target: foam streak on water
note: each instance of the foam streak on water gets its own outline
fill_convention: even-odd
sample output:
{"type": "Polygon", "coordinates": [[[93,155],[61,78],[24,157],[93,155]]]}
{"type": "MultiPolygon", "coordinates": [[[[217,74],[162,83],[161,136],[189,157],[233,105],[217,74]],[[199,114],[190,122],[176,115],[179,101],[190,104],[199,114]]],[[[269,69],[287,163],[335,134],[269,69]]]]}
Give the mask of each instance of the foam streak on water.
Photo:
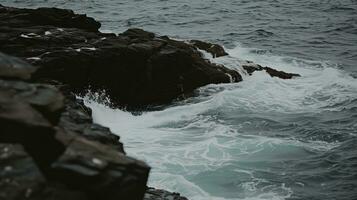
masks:
{"type": "Polygon", "coordinates": [[[193,200],[200,199],[257,199],[346,200],[357,199],[357,80],[352,77],[357,77],[357,0],[351,0],[194,0],[56,0],[1,0],[2,5],[32,8],[43,6],[67,8],[93,17],[100,21],[102,31],[119,33],[129,28],[136,27],[177,38],[207,40],[228,46],[229,56],[211,60],[241,71],[241,58],[289,72],[300,73],[303,77],[291,80],[282,80],[270,77],[265,72],[257,72],[252,77],[244,76],[244,82],[236,84],[210,85],[199,89],[196,96],[175,104],[160,111],[148,112],[138,116],[120,110],[110,109],[86,97],[87,103],[93,110],[95,121],[109,127],[120,136],[129,155],[145,160],[153,167],[150,177],[150,185],[179,192],[193,200]]]}
{"type": "Polygon", "coordinates": [[[210,85],[199,89],[197,96],[175,104],[160,111],[147,112],[138,116],[116,109],[111,109],[88,98],[85,102],[92,108],[95,122],[108,126],[114,132],[119,134],[129,155],[145,160],[153,167],[150,177],[149,185],[179,192],[192,199],[333,199],[342,194],[347,198],[357,194],[347,189],[356,186],[355,178],[357,173],[353,166],[357,165],[356,151],[353,143],[356,139],[357,129],[356,111],[357,105],[357,81],[346,73],[320,61],[309,61],[271,55],[257,55],[255,50],[238,46],[229,50],[230,56],[210,60],[240,70],[241,58],[250,60],[290,72],[299,73],[303,76],[292,80],[273,78],[263,72],[258,72],[251,76],[244,76],[244,81],[237,84],[210,85]],[[347,147],[348,151],[341,151],[347,147]]]}

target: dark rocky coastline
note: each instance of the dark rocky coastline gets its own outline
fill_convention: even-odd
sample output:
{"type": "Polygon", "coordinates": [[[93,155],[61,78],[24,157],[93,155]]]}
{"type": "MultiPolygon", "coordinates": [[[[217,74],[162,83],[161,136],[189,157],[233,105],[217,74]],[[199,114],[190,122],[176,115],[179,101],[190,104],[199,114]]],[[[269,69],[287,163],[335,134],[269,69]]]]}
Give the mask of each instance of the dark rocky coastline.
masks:
{"type": "MultiPolygon", "coordinates": [[[[166,199],[185,200],[178,194],[146,187],[150,167],[143,162],[127,156],[119,137],[107,128],[94,123],[89,109],[73,95],[85,92],[89,88],[100,91],[104,88],[116,106],[121,106],[133,110],[166,103],[189,94],[199,87],[209,84],[236,82],[242,81],[242,77],[237,71],[212,63],[205,59],[197,49],[205,50],[215,57],[228,55],[219,45],[198,41],[184,42],[175,40],[139,29],[131,29],[119,35],[98,32],[100,23],[89,17],[75,14],[71,11],[53,8],[23,9],[0,6],[0,61],[0,199],[84,199],[166,199]]],[[[287,79],[300,75],[287,73],[247,62],[243,67],[248,74],[264,70],[272,76],[287,79]]]]}

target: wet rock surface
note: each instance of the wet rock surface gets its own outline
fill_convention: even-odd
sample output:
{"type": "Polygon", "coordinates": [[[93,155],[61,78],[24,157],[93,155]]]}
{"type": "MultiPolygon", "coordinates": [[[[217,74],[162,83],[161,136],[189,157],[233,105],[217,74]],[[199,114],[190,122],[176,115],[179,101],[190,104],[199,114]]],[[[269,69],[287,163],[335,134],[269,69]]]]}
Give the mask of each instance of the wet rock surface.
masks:
{"type": "MultiPolygon", "coordinates": [[[[203,57],[197,48],[211,53],[213,57],[218,57],[228,55],[222,46],[197,40],[186,42],[175,40],[139,29],[130,29],[118,35],[110,33],[102,33],[98,31],[100,23],[91,18],[84,15],[78,15],[69,10],[52,8],[24,9],[12,8],[0,6],[0,51],[23,58],[39,68],[33,76],[33,80],[40,81],[51,79],[70,85],[72,91],[80,92],[89,85],[95,90],[106,89],[107,93],[115,104],[129,109],[167,103],[177,98],[190,93],[197,88],[209,84],[237,82],[243,81],[241,75],[235,70],[212,63],[203,57]]],[[[267,67],[266,72],[272,75],[285,78],[293,77],[267,67]]]]}
{"type": "Polygon", "coordinates": [[[213,58],[220,57],[228,55],[228,54],[224,49],[223,47],[217,44],[214,44],[202,41],[196,40],[191,40],[190,43],[194,45],[196,47],[201,50],[203,50],[211,54],[213,58]]]}
{"type": "Polygon", "coordinates": [[[279,71],[270,67],[263,67],[260,65],[250,62],[249,62],[242,65],[243,69],[250,75],[251,75],[256,71],[263,71],[263,70],[267,73],[272,77],[277,77],[283,79],[291,79],[295,77],[300,77],[300,75],[299,74],[291,73],[287,73],[283,71],[279,71]]]}
{"type": "MultiPolygon", "coordinates": [[[[145,163],[126,156],[118,136],[111,133],[109,129],[93,123],[90,109],[84,106],[83,102],[76,99],[74,95],[65,91],[61,93],[60,88],[53,85],[25,82],[17,74],[17,70],[7,74],[6,78],[11,77],[11,80],[0,78],[0,124],[1,128],[0,139],[0,199],[10,200],[15,199],[128,199],[142,199],[146,190],[147,177],[150,169],[145,163]]],[[[10,61],[5,65],[0,62],[0,71],[16,64],[19,68],[28,67],[26,63],[19,64],[18,59],[1,53],[1,58],[10,61]],[[18,66],[22,64],[26,66],[18,66]]],[[[32,71],[23,72],[24,77],[31,77],[32,71]]]]}
{"type": "Polygon", "coordinates": [[[181,194],[177,193],[172,193],[164,190],[160,190],[153,188],[148,188],[145,194],[144,199],[145,200],[189,200],[186,198],[179,195],[181,194]]]}
{"type": "Polygon", "coordinates": [[[26,59],[31,63],[39,68],[33,77],[34,80],[53,79],[70,85],[73,90],[79,91],[90,84],[93,89],[105,89],[117,105],[130,106],[137,106],[166,103],[178,97],[183,94],[192,92],[196,88],[212,83],[221,83],[238,82],[242,80],[238,72],[212,63],[202,57],[193,45],[184,42],[173,40],[165,36],[160,36],[138,29],[131,29],[119,35],[102,33],[98,31],[99,23],[82,15],[75,15],[72,11],[46,8],[34,9],[23,9],[0,7],[0,33],[0,51],[26,59]],[[41,16],[45,16],[42,22],[41,16]]]}

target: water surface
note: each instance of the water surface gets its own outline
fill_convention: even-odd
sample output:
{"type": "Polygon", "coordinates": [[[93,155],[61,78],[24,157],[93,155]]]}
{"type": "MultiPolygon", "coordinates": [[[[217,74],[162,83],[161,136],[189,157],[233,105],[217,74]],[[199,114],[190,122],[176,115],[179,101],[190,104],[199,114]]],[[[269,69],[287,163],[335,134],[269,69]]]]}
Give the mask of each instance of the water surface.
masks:
{"type": "Polygon", "coordinates": [[[129,155],[145,160],[153,167],[150,176],[149,185],[179,192],[193,200],[267,199],[346,200],[357,199],[357,93],[357,0],[330,1],[326,0],[228,0],[224,1],[210,0],[181,1],[161,0],[33,0],[1,0],[2,5],[33,8],[43,6],[51,6],[72,9],[80,13],[86,13],[102,23],[101,31],[121,32],[131,27],[138,27],[161,34],[166,34],[173,38],[206,40],[223,44],[231,56],[214,59],[210,58],[212,62],[221,63],[231,68],[240,70],[240,59],[248,59],[260,64],[295,73],[300,73],[303,77],[290,80],[273,79],[263,72],[257,72],[252,77],[244,76],[244,82],[234,84],[210,85],[197,90],[197,96],[178,102],[159,111],[148,112],[135,116],[122,110],[112,109],[87,98],[87,103],[93,110],[94,120],[109,127],[120,136],[129,155]]]}

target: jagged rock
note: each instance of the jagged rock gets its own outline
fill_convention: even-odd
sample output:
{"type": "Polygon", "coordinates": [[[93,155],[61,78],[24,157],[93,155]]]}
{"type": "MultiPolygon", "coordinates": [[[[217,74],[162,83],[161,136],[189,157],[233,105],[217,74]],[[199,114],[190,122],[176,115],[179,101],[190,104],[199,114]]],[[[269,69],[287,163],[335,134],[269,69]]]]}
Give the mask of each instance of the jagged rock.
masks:
{"type": "Polygon", "coordinates": [[[190,40],[191,45],[192,44],[199,49],[203,50],[210,53],[213,57],[213,58],[220,57],[224,56],[229,55],[224,49],[223,47],[217,44],[214,44],[197,40],[190,40]]]}
{"type": "Polygon", "coordinates": [[[121,153],[107,146],[84,139],[80,137],[76,137],[67,144],[66,143],[67,148],[63,155],[55,162],[52,165],[56,179],[74,188],[77,188],[84,191],[95,199],[116,199],[130,199],[137,200],[142,199],[146,188],[146,184],[149,171],[150,168],[144,163],[128,157],[121,153]]]}
{"type": "Polygon", "coordinates": [[[53,79],[70,85],[73,91],[80,92],[90,84],[93,89],[105,89],[117,105],[133,107],[139,107],[154,104],[166,103],[185,94],[190,93],[196,88],[213,83],[221,83],[238,82],[242,80],[238,72],[211,63],[203,58],[193,45],[163,37],[138,29],[131,29],[119,35],[100,33],[91,18],[86,18],[67,10],[55,9],[22,9],[2,7],[0,14],[0,31],[7,34],[0,34],[0,51],[24,58],[40,68],[33,76],[33,80],[40,81],[53,79]],[[39,20],[45,14],[44,21],[39,20]],[[78,18],[83,25],[76,20],[71,20],[78,18]]]}
{"type": "Polygon", "coordinates": [[[55,131],[50,122],[39,112],[27,103],[18,99],[12,97],[8,92],[0,90],[0,125],[1,129],[0,138],[0,142],[16,143],[20,143],[24,146],[26,150],[34,159],[39,165],[41,170],[47,173],[49,164],[59,156],[64,151],[64,147],[56,140],[54,138],[55,131]]]}
{"type": "Polygon", "coordinates": [[[82,100],[76,99],[73,95],[72,98],[66,98],[66,108],[62,115],[59,124],[60,128],[61,127],[65,130],[70,133],[74,133],[78,135],[82,136],[90,140],[99,142],[103,144],[111,146],[120,152],[125,154],[124,150],[123,145],[120,141],[120,137],[112,133],[109,128],[93,123],[93,120],[91,116],[91,112],[90,108],[86,107],[82,100]]]}
{"type": "Polygon", "coordinates": [[[294,73],[287,73],[283,71],[279,71],[275,69],[268,67],[264,67],[264,70],[272,77],[278,77],[282,79],[290,79],[294,77],[300,77],[301,75],[294,73]]]}
{"type": "Polygon", "coordinates": [[[45,179],[30,156],[29,156],[20,145],[0,144],[0,200],[16,200],[25,199],[37,194],[42,187],[45,182],[45,179]]]}
{"type": "MultiPolygon", "coordinates": [[[[34,199],[38,200],[47,199],[55,200],[66,199],[86,200],[101,199],[129,199],[138,200],[143,198],[150,168],[144,163],[126,156],[123,149],[123,145],[119,141],[119,137],[111,133],[109,129],[93,123],[90,109],[85,107],[83,102],[76,100],[75,96],[66,92],[66,99],[54,86],[24,82],[15,78],[10,80],[0,79],[0,177],[0,199],[34,199]],[[23,145],[24,151],[19,145],[13,146],[1,143],[16,143],[23,145]]],[[[23,76],[29,76],[33,71],[27,71],[23,76]]],[[[7,66],[0,63],[0,71],[7,66]]],[[[11,72],[8,77],[15,77],[11,72]]]]}
{"type": "Polygon", "coordinates": [[[0,78],[4,78],[8,79],[15,78],[25,80],[27,80],[31,78],[31,74],[36,71],[36,67],[32,66],[25,62],[17,58],[10,56],[5,55],[1,53],[0,54],[0,78]]]}
{"type": "MultiPolygon", "coordinates": [[[[78,15],[69,10],[50,8],[28,9],[9,8],[0,5],[0,51],[22,58],[37,67],[33,67],[18,59],[0,53],[0,143],[17,143],[22,145],[32,160],[25,155],[23,164],[33,170],[33,182],[37,188],[37,182],[44,187],[32,199],[106,199],[142,199],[146,191],[145,199],[186,199],[174,193],[146,188],[146,184],[149,168],[146,164],[126,156],[118,136],[111,133],[109,129],[93,123],[90,110],[80,101],[75,98],[72,92],[82,92],[89,86],[95,90],[106,89],[107,93],[117,105],[135,108],[148,105],[165,103],[190,92],[199,87],[213,83],[239,82],[243,79],[238,72],[210,62],[202,57],[197,48],[204,49],[217,57],[225,54],[223,48],[206,43],[194,42],[194,45],[175,40],[139,29],[131,29],[119,35],[102,33],[98,31],[100,24],[93,19],[82,15],[78,15]],[[46,82],[56,86],[49,86],[46,82]]],[[[259,66],[254,68],[242,66],[250,73],[264,69],[272,76],[287,78],[297,75],[278,71],[268,67],[259,66]]],[[[14,194],[22,189],[14,187],[9,194],[14,194]]],[[[25,176],[20,172],[19,177],[25,176]]],[[[25,182],[31,187],[31,183],[25,182]]]]}
{"type": "Polygon", "coordinates": [[[46,199],[57,200],[88,200],[87,195],[79,191],[74,191],[63,185],[51,183],[46,183],[46,179],[38,168],[36,164],[30,156],[26,152],[21,145],[5,144],[0,144],[0,200],[21,200],[25,199],[34,200],[42,200],[46,199]]]}
{"type": "Polygon", "coordinates": [[[31,23],[34,23],[38,25],[52,25],[56,26],[60,28],[66,27],[67,28],[78,28],[90,31],[96,31],[100,28],[101,24],[93,19],[84,15],[75,14],[72,10],[61,9],[55,8],[48,8],[26,9],[21,9],[17,8],[5,7],[0,5],[1,19],[5,21],[1,22],[5,25],[11,24],[13,27],[12,21],[16,20],[18,23],[18,27],[22,27],[27,25],[31,23]],[[28,20],[31,19],[31,22],[28,20]]]}
{"type": "Polygon", "coordinates": [[[144,199],[145,200],[189,200],[186,198],[179,195],[181,194],[177,193],[173,193],[163,190],[152,188],[148,188],[145,194],[144,199]]]}
{"type": "Polygon", "coordinates": [[[263,67],[260,65],[250,62],[249,62],[242,65],[243,69],[246,70],[249,75],[251,75],[256,71],[263,71],[263,70],[267,72],[271,77],[277,77],[283,79],[290,79],[294,77],[298,77],[300,76],[299,74],[291,73],[287,73],[283,71],[279,71],[269,67],[263,67]]]}
{"type": "MultiPolygon", "coordinates": [[[[61,113],[64,108],[64,98],[62,94],[54,87],[49,85],[39,84],[29,84],[24,82],[18,81],[8,81],[0,80],[0,90],[5,90],[11,93],[12,97],[17,99],[22,100],[28,103],[34,108],[43,114],[46,115],[48,120],[55,124],[59,119],[61,113]]],[[[2,68],[1,63],[0,65],[0,71],[2,68]]]]}

